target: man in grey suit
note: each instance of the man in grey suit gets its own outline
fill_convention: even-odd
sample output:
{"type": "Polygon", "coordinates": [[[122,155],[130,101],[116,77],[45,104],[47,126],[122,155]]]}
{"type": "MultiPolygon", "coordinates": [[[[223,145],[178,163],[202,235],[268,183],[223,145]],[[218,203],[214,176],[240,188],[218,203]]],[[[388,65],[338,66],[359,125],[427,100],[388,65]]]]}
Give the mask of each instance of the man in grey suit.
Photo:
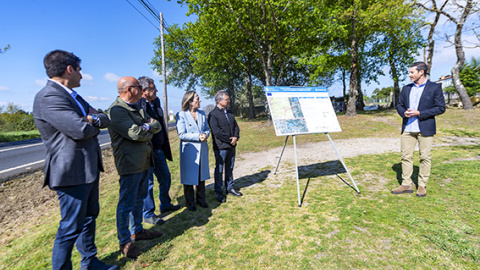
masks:
{"type": "Polygon", "coordinates": [[[44,59],[44,64],[46,72],[50,79],[45,87],[37,93],[34,101],[33,112],[35,122],[46,148],[44,185],[57,192],[61,214],[61,219],[54,244],[52,256],[52,269],[72,269],[71,252],[75,243],[81,257],[81,269],[118,269],[117,266],[107,265],[96,258],[97,250],[95,244],[95,237],[96,219],[99,213],[99,173],[103,170],[101,150],[97,138],[101,128],[107,127],[110,123],[108,117],[94,109],[72,89],[80,86],[81,74],[80,59],[72,53],[60,50],[56,50],[47,54],[44,59]]]}

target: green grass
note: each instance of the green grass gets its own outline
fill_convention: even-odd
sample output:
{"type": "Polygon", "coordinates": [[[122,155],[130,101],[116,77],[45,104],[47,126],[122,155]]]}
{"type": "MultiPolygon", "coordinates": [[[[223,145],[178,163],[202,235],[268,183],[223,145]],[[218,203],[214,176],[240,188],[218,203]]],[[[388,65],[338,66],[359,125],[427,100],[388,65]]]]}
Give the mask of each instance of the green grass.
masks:
{"type": "MultiPolygon", "coordinates": [[[[358,194],[341,180],[350,180],[338,161],[319,162],[304,166],[300,170],[301,193],[305,192],[302,208],[297,206],[296,184],[291,172],[295,166],[287,162],[282,163],[282,171],[290,172],[273,175],[274,168],[268,166],[238,179],[236,183],[245,195],[239,198],[228,198],[227,203],[220,205],[214,198],[212,179],[207,181],[207,202],[211,208],[190,212],[184,209],[165,217],[168,221],[162,226],[145,226],[165,233],[159,240],[138,242],[145,252],[136,260],[127,259],[119,254],[115,223],[115,213],[118,196],[118,180],[110,151],[104,151],[105,172],[101,176],[101,212],[97,222],[97,243],[100,259],[119,265],[124,269],[436,269],[480,269],[480,176],[480,145],[436,146],[432,152],[432,173],[429,181],[427,198],[417,198],[414,194],[392,195],[389,190],[398,185],[401,171],[399,152],[359,156],[344,159],[362,194],[358,194]]],[[[53,241],[59,219],[58,206],[53,202],[44,207],[38,206],[43,212],[41,218],[32,221],[4,224],[0,230],[3,240],[0,250],[0,269],[49,269],[53,241]]],[[[375,113],[370,112],[353,117],[338,116],[343,132],[331,134],[334,140],[368,137],[399,137],[400,118],[391,110],[375,113]]],[[[479,111],[467,112],[456,110],[449,110],[437,120],[439,129],[435,142],[441,142],[444,138],[461,137],[474,138],[480,134],[479,111]]],[[[238,153],[253,151],[261,155],[263,150],[283,145],[285,137],[275,137],[272,126],[265,121],[260,120],[252,122],[239,121],[241,132],[238,153]]],[[[178,180],[178,139],[173,131],[170,137],[175,160],[169,163],[173,181],[170,196],[184,205],[183,189],[178,180]]],[[[327,140],[323,134],[301,136],[301,143],[327,140]]],[[[22,178],[32,185],[41,185],[41,172],[22,178]]],[[[74,268],[79,269],[79,255],[75,250],[73,256],[74,268]]],[[[415,154],[414,182],[418,172],[418,153],[415,154]]],[[[1,200],[15,200],[10,196],[1,200]]],[[[213,157],[211,152],[210,163],[212,167],[213,157]]],[[[52,192],[44,189],[40,192],[52,192]]]]}
{"type": "Polygon", "coordinates": [[[36,138],[40,138],[40,134],[38,130],[32,130],[30,131],[20,131],[4,132],[0,132],[0,143],[3,142],[11,142],[15,141],[31,139],[36,138]]]}

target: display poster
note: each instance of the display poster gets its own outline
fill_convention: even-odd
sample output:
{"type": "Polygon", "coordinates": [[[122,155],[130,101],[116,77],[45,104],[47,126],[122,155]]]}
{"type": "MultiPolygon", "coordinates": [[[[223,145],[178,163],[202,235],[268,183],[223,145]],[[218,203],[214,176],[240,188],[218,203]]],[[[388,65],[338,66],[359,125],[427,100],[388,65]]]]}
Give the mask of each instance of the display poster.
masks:
{"type": "Polygon", "coordinates": [[[277,136],[319,133],[342,132],[326,88],[324,87],[265,87],[265,91],[272,118],[277,136]]]}

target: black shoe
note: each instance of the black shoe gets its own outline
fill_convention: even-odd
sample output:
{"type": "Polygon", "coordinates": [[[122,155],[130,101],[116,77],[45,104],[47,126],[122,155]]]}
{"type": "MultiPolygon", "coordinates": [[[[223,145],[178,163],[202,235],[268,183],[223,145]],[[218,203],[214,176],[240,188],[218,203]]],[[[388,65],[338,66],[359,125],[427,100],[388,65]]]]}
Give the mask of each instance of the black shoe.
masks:
{"type": "Polygon", "coordinates": [[[239,197],[239,196],[243,196],[244,195],[240,192],[233,189],[231,191],[230,189],[227,193],[227,194],[239,197]]]}
{"type": "Polygon", "coordinates": [[[186,208],[190,211],[196,211],[197,210],[195,206],[190,206],[186,208]]]}
{"type": "Polygon", "coordinates": [[[181,205],[177,204],[179,205],[173,205],[167,208],[163,209],[160,210],[161,214],[163,214],[167,212],[173,212],[179,210],[181,207],[181,205]]]}
{"type": "Polygon", "coordinates": [[[204,208],[208,208],[209,207],[207,203],[205,202],[202,203],[197,201],[197,203],[200,207],[204,208]]]}
{"type": "Polygon", "coordinates": [[[226,200],[223,196],[222,198],[216,197],[217,201],[221,203],[226,203],[226,200]]]}

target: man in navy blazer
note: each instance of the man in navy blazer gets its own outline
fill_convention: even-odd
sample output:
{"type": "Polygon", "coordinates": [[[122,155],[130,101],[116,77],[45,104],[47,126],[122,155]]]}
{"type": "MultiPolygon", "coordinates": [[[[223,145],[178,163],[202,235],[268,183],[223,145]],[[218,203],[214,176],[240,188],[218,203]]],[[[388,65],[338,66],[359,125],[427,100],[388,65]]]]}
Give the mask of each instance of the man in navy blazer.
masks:
{"type": "Polygon", "coordinates": [[[242,196],[243,194],[233,188],[233,172],[235,157],[235,151],[240,131],[232,111],[227,109],[230,103],[230,99],[226,91],[220,90],[215,94],[216,107],[208,114],[208,122],[212,136],[212,141],[215,158],[214,185],[216,199],[220,202],[226,202],[222,189],[223,171],[225,171],[225,186],[227,194],[235,196],[242,196]]]}
{"type": "Polygon", "coordinates": [[[413,193],[413,183],[411,177],[413,170],[413,155],[415,147],[418,141],[419,147],[420,165],[418,179],[418,187],[416,196],[421,197],[426,196],[426,185],[430,175],[431,163],[431,150],[433,143],[433,137],[436,133],[436,127],[435,116],[445,112],[445,103],[442,91],[441,85],[430,81],[426,79],[427,65],[423,62],[416,62],[410,66],[409,74],[410,80],[414,83],[404,86],[400,94],[397,110],[398,114],[403,118],[402,126],[401,145],[402,171],[402,177],[403,181],[399,187],[392,190],[392,194],[413,193]]]}
{"type": "Polygon", "coordinates": [[[44,185],[57,192],[61,214],[61,219],[54,244],[52,258],[52,269],[72,269],[71,254],[75,242],[82,259],[80,269],[117,269],[117,266],[106,265],[96,258],[97,250],[95,244],[95,237],[96,219],[99,213],[99,173],[103,170],[101,150],[97,138],[101,128],[107,127],[110,123],[108,117],[94,109],[72,89],[80,86],[81,74],[80,59],[72,53],[60,50],[56,50],[47,54],[44,59],[44,64],[46,72],[50,79],[44,88],[38,92],[34,100],[33,111],[34,120],[46,148],[44,185]]]}

